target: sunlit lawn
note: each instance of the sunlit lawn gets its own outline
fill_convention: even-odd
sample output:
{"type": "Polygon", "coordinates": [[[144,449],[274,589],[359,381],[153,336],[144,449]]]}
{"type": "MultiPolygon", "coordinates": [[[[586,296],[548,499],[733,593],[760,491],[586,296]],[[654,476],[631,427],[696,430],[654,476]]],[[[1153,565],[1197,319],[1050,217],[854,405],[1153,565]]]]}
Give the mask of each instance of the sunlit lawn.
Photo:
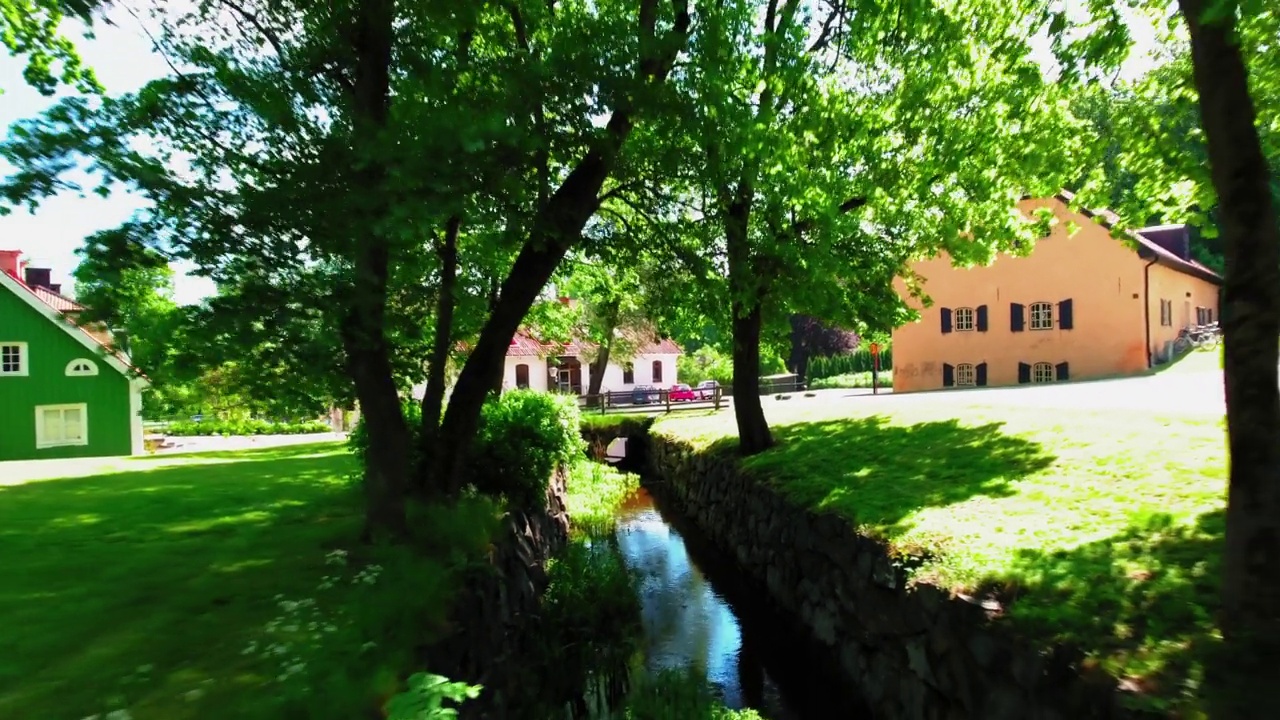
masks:
{"type": "MultiPolygon", "coordinates": [[[[914,577],[962,590],[992,592],[1008,604],[1008,619],[1040,639],[1075,641],[1114,674],[1130,678],[1149,695],[1139,702],[1160,704],[1179,697],[1194,655],[1189,646],[1211,642],[1226,486],[1224,429],[1221,417],[981,405],[975,402],[932,402],[924,395],[861,400],[857,398],[766,399],[766,410],[780,445],[744,463],[750,472],[773,483],[796,503],[846,516],[865,533],[885,539],[898,551],[930,557],[914,577]]],[[[734,442],[732,414],[662,419],[654,431],[727,452],[734,442]]],[[[1212,366],[1212,356],[1169,371],[1193,374],[1212,366]]]]}
{"type": "Polygon", "coordinates": [[[233,717],[210,709],[234,705],[234,697],[260,684],[253,658],[241,653],[276,613],[274,597],[310,595],[321,577],[326,549],[350,544],[359,526],[359,497],[345,476],[354,468],[349,455],[336,443],[234,452],[131,459],[0,463],[0,619],[0,718],[40,720],[77,719],[126,705],[134,718],[233,717]]]}

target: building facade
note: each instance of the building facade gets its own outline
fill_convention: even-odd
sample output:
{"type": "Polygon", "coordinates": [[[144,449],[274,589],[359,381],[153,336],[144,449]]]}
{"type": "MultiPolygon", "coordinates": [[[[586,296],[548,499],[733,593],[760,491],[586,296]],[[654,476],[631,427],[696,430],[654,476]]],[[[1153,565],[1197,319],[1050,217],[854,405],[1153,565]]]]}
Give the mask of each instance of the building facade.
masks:
{"type": "MultiPolygon", "coordinates": [[[[503,385],[504,389],[528,388],[543,391],[555,391],[579,395],[585,394],[591,385],[590,349],[579,343],[557,344],[544,344],[525,333],[517,333],[509,346],[505,362],[503,385]]],[[[625,361],[608,363],[600,386],[601,392],[617,392],[629,390],[638,385],[647,385],[664,390],[677,383],[677,360],[681,353],[679,346],[670,339],[660,339],[640,346],[635,354],[625,361]]]]}
{"type": "Polygon", "coordinates": [[[1001,255],[986,267],[956,268],[945,254],[913,265],[913,270],[924,278],[924,292],[933,300],[930,308],[907,296],[903,282],[898,281],[899,292],[920,311],[920,319],[895,330],[893,337],[895,393],[954,387],[1054,382],[1141,372],[1161,359],[1182,328],[1217,320],[1221,277],[1190,258],[1191,232],[1186,226],[1163,226],[1136,230],[1127,241],[1112,237],[1109,227],[1115,217],[1103,212],[1074,212],[1070,208],[1071,195],[1064,193],[1052,198],[1024,200],[1018,207],[1029,216],[1039,208],[1049,208],[1058,221],[1047,238],[1040,239],[1028,257],[1001,255]],[[1069,224],[1078,225],[1078,231],[1069,235],[1069,224]]]}
{"type": "Polygon", "coordinates": [[[140,395],[148,385],[123,356],[110,349],[101,329],[81,326],[75,317],[83,308],[47,282],[48,270],[22,267],[19,251],[0,251],[0,461],[141,454],[144,450],[140,395]]]}

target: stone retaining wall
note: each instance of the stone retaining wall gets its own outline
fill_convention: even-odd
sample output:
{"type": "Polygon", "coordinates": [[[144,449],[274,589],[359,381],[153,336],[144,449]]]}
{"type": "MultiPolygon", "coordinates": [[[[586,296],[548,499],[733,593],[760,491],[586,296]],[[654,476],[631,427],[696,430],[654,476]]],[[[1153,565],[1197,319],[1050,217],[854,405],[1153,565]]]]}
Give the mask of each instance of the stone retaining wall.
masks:
{"type": "Polygon", "coordinates": [[[702,454],[675,440],[654,435],[646,442],[653,491],[698,525],[713,543],[735,558],[745,574],[783,610],[794,615],[837,658],[842,674],[856,686],[878,718],[1016,720],[1126,717],[1113,680],[1096,672],[1086,677],[1079,672],[1079,654],[1060,648],[1040,652],[1015,638],[1008,628],[991,620],[994,608],[923,583],[907,587],[905,573],[892,561],[883,544],[858,535],[843,518],[797,508],[767,486],[744,478],[732,458],[702,454]]]}
{"type": "Polygon", "coordinates": [[[509,704],[522,695],[520,685],[528,680],[528,669],[522,661],[529,643],[535,641],[537,615],[547,583],[546,563],[567,545],[569,522],[565,503],[566,471],[558,470],[548,485],[544,507],[506,513],[486,564],[469,573],[457,595],[450,619],[451,634],[425,651],[424,666],[451,679],[485,686],[479,698],[464,703],[459,711],[463,718],[507,718],[513,716],[509,704]]]}

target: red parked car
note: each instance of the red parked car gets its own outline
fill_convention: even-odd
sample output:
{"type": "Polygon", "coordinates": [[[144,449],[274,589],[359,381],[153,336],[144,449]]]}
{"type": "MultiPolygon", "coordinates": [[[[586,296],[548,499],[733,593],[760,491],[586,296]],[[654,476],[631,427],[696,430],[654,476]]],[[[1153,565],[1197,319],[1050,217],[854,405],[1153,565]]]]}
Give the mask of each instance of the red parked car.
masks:
{"type": "Polygon", "coordinates": [[[669,399],[674,402],[679,401],[692,401],[697,399],[697,393],[686,384],[674,384],[669,391],[669,399]]]}

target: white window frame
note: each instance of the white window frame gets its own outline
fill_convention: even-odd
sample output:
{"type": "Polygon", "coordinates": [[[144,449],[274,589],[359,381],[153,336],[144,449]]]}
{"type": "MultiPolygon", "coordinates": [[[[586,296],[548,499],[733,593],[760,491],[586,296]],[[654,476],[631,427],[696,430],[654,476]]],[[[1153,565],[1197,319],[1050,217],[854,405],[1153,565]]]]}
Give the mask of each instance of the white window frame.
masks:
{"type": "Polygon", "coordinates": [[[58,447],[85,446],[89,444],[88,430],[87,403],[74,404],[44,405],[35,407],[36,435],[36,449],[42,449],[58,447]],[[55,440],[44,437],[44,413],[52,411],[58,411],[63,414],[65,424],[65,413],[69,410],[79,410],[81,422],[81,430],[80,437],[70,441],[63,439],[55,440]]]}
{"type": "Polygon", "coordinates": [[[29,376],[29,360],[28,343],[20,341],[0,341],[0,348],[9,347],[18,347],[19,367],[18,371],[4,371],[2,366],[0,366],[0,377],[25,377],[29,376]]]}
{"type": "Polygon", "coordinates": [[[1029,320],[1028,325],[1030,330],[1051,330],[1054,326],[1054,314],[1053,303],[1049,302],[1034,302],[1029,305],[1029,320]]]}
{"type": "Polygon", "coordinates": [[[960,363],[955,366],[954,384],[957,386],[963,386],[967,387],[976,386],[976,374],[975,365],[968,363],[960,363]]]}
{"type": "Polygon", "coordinates": [[[1056,381],[1056,370],[1053,364],[1048,362],[1037,362],[1032,365],[1031,378],[1031,382],[1038,384],[1051,383],[1056,381]]]}
{"type": "Polygon", "coordinates": [[[98,365],[92,360],[87,358],[77,358],[69,362],[64,370],[67,377],[78,377],[97,376],[99,373],[98,365]],[[78,370],[77,365],[86,364],[88,369],[82,370],[78,370]]]}
{"type": "Polygon", "coordinates": [[[976,313],[974,308],[968,307],[959,307],[954,309],[954,321],[953,325],[955,331],[974,331],[976,328],[976,313]]]}

